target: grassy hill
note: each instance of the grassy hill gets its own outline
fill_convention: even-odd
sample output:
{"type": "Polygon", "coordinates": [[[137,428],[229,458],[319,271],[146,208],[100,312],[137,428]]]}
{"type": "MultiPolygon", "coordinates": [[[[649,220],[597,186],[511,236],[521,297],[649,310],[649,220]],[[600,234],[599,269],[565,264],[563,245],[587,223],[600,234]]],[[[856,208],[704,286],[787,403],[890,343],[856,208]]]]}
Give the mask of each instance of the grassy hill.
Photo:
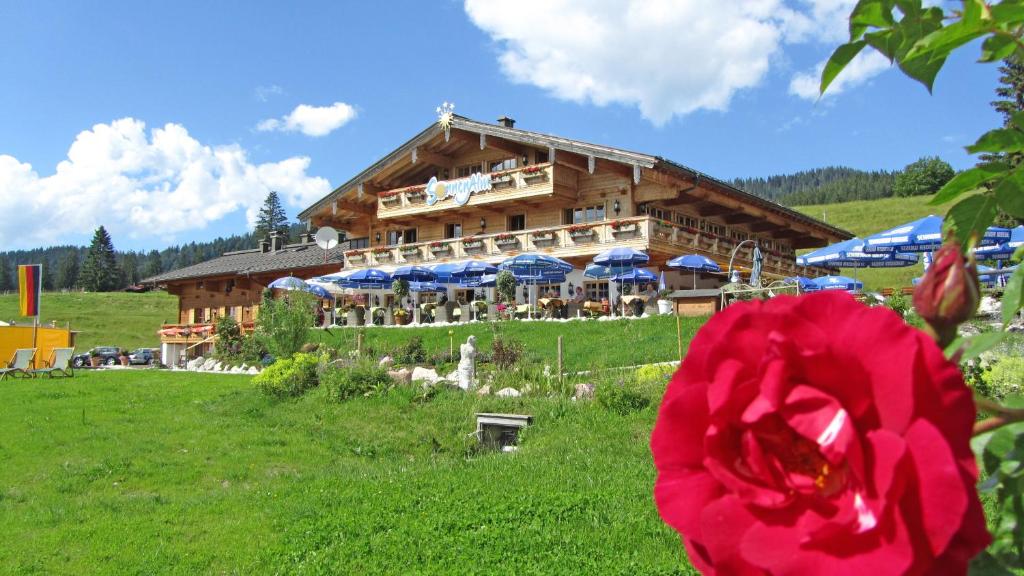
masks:
{"type": "MultiPolygon", "coordinates": [[[[173,322],[177,315],[177,299],[163,292],[154,292],[139,294],[119,292],[105,293],[73,293],[44,293],[41,302],[41,323],[57,322],[61,327],[70,321],[72,330],[80,331],[76,344],[77,349],[83,351],[95,346],[106,345],[130,348],[159,346],[159,339],[156,333],[163,322],[173,322]]],[[[0,320],[7,322],[14,321],[21,323],[29,320],[18,316],[18,294],[0,294],[0,320]]]]}
{"type": "MultiPolygon", "coordinates": [[[[858,236],[862,237],[889,229],[899,225],[931,214],[944,215],[952,204],[940,206],[931,206],[927,204],[931,196],[915,196],[917,197],[893,198],[820,205],[796,206],[796,210],[852,232],[858,236]]],[[[911,285],[911,279],[921,275],[923,269],[921,265],[903,268],[885,269],[843,269],[841,274],[862,280],[868,289],[878,289],[886,287],[896,288],[911,285]]]]}
{"type": "Polygon", "coordinates": [[[426,401],[414,386],[393,390],[385,395],[339,403],[317,390],[296,401],[272,402],[258,393],[248,377],[148,371],[85,372],[64,380],[4,381],[0,397],[0,574],[15,574],[693,574],[677,534],[660,520],[651,497],[655,474],[648,443],[657,404],[622,416],[593,402],[544,397],[499,398],[446,390],[426,401]],[[472,435],[476,412],[512,412],[535,417],[516,453],[479,452],[472,435]]]}

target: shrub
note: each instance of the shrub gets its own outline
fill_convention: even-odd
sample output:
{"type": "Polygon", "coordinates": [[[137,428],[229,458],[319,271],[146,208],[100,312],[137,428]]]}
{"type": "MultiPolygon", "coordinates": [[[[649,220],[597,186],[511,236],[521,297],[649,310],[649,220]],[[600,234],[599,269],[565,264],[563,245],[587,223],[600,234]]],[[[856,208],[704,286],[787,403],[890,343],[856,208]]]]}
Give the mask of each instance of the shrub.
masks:
{"type": "Polygon", "coordinates": [[[992,397],[1001,400],[1011,396],[1021,394],[1024,380],[1024,358],[1017,356],[1004,356],[992,363],[990,370],[983,374],[982,378],[987,387],[987,391],[992,397]]]}
{"type": "Polygon", "coordinates": [[[509,270],[500,270],[495,279],[496,290],[501,302],[509,303],[515,301],[515,288],[516,288],[514,275],[509,270]]]}
{"type": "Polygon", "coordinates": [[[278,299],[265,300],[262,304],[257,318],[255,336],[262,346],[272,355],[277,358],[286,358],[299,351],[308,338],[308,332],[315,319],[314,310],[318,301],[307,292],[290,292],[278,299]]]}
{"type": "Polygon", "coordinates": [[[606,409],[621,415],[625,415],[645,409],[650,403],[650,399],[639,392],[631,389],[620,383],[612,384],[598,385],[595,394],[598,403],[606,409]]]}
{"type": "Polygon", "coordinates": [[[399,302],[403,301],[409,295],[409,285],[408,281],[401,279],[395,279],[392,284],[392,290],[399,302]]]}
{"type": "Polygon", "coordinates": [[[394,386],[394,382],[388,374],[387,370],[369,361],[363,361],[349,367],[332,367],[324,370],[320,377],[322,383],[331,398],[340,401],[344,401],[357,396],[366,396],[379,395],[386,392],[394,386]]]}
{"type": "Polygon", "coordinates": [[[894,311],[902,317],[906,317],[907,313],[910,308],[909,302],[905,296],[899,293],[895,293],[885,298],[883,302],[884,306],[894,311]]]}
{"type": "Polygon", "coordinates": [[[216,339],[214,345],[215,356],[222,359],[232,359],[240,353],[242,336],[240,328],[237,322],[229,316],[225,316],[218,319],[216,323],[216,339]]]}
{"type": "Polygon", "coordinates": [[[401,364],[421,364],[426,362],[427,356],[421,337],[417,336],[412,338],[404,345],[399,347],[392,351],[391,355],[395,362],[401,364]]]}
{"type": "Polygon", "coordinates": [[[525,351],[524,343],[502,334],[495,329],[492,346],[491,361],[500,369],[508,369],[514,367],[522,358],[525,351]]]}
{"type": "Polygon", "coordinates": [[[265,369],[252,380],[264,394],[277,398],[297,397],[318,385],[318,377],[319,357],[313,354],[298,353],[291,358],[278,360],[265,369]]]}

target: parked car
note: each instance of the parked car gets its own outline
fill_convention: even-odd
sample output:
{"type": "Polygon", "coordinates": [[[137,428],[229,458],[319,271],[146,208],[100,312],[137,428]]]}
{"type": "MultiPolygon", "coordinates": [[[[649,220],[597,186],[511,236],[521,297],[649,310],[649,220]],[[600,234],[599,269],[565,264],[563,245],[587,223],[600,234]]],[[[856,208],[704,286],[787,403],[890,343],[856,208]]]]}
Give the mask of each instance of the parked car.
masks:
{"type": "Polygon", "coordinates": [[[151,365],[158,362],[158,350],[151,348],[140,348],[133,351],[129,354],[129,360],[131,365],[151,365]]]}
{"type": "Polygon", "coordinates": [[[100,358],[99,364],[109,366],[119,365],[120,361],[119,358],[121,354],[120,348],[116,347],[96,347],[83,354],[77,355],[73,358],[73,366],[79,368],[91,365],[91,357],[96,356],[100,358]]]}

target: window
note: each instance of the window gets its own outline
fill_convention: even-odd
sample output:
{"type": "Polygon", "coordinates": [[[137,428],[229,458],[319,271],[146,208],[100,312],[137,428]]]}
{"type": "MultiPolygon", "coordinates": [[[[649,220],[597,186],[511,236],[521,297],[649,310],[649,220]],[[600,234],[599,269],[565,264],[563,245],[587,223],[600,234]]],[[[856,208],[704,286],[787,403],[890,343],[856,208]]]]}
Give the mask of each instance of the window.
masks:
{"type": "Polygon", "coordinates": [[[471,164],[469,165],[459,166],[456,170],[457,178],[463,178],[468,177],[473,174],[482,172],[482,164],[471,164]]]}
{"type": "Polygon", "coordinates": [[[368,237],[359,238],[349,239],[349,248],[352,249],[368,248],[370,243],[368,237]]]}
{"type": "Polygon", "coordinates": [[[462,231],[462,227],[461,223],[446,223],[445,226],[444,238],[446,239],[461,238],[463,234],[462,231]]]}
{"type": "Polygon", "coordinates": [[[609,287],[608,282],[586,282],[584,284],[585,292],[587,300],[594,301],[600,301],[609,298],[609,287]]]}
{"type": "Polygon", "coordinates": [[[525,214],[514,215],[508,216],[507,225],[507,231],[521,231],[526,229],[526,225],[525,214]]]}
{"type": "Polygon", "coordinates": [[[561,284],[551,284],[549,285],[538,285],[538,291],[539,297],[552,297],[548,295],[553,293],[555,297],[562,298],[562,288],[561,284]]]}
{"type": "Polygon", "coordinates": [[[587,222],[594,222],[606,219],[606,209],[604,203],[597,205],[567,209],[563,212],[563,224],[577,224],[587,222]]]}
{"type": "Polygon", "coordinates": [[[415,243],[417,240],[417,230],[414,228],[411,229],[401,230],[389,230],[387,233],[387,245],[396,245],[404,243],[415,243]]]}
{"type": "Polygon", "coordinates": [[[549,161],[549,155],[548,151],[537,151],[535,154],[536,164],[545,163],[549,161]]]}
{"type": "Polygon", "coordinates": [[[506,170],[510,170],[517,167],[517,159],[514,157],[490,163],[490,172],[498,172],[506,170]]]}

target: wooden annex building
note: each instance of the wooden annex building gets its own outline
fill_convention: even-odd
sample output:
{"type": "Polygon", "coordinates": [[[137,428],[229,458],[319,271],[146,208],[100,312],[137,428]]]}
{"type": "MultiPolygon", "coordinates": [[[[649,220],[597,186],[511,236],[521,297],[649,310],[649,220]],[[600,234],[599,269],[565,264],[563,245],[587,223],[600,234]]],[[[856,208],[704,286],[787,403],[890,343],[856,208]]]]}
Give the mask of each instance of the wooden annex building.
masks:
{"type": "Polygon", "coordinates": [[[283,276],[292,275],[308,278],[338,271],[342,265],[345,242],[326,252],[313,242],[311,235],[306,235],[298,244],[286,244],[283,236],[272,234],[255,249],[225,253],[221,257],[142,280],[144,284],[164,286],[169,293],[178,297],[178,317],[162,325],[160,330],[162,359],[169,364],[178,362],[188,348],[188,357],[205,354],[211,347],[216,319],[226,316],[233,317],[246,333],[252,330],[264,289],[274,280],[283,276]]]}
{"type": "MultiPolygon", "coordinates": [[[[520,252],[542,252],[567,260],[578,268],[556,292],[584,285],[588,299],[605,299],[617,289],[607,281],[584,279],[582,271],[594,255],[615,246],[628,246],[649,253],[651,271],[662,271],[667,260],[685,253],[708,255],[726,271],[732,256],[734,269],[750,272],[755,241],[764,255],[763,272],[770,280],[796,275],[813,277],[828,273],[828,269],[797,266],[795,250],[821,246],[853,237],[848,232],[742,190],[667,159],[515,128],[513,119],[502,118],[494,125],[451,114],[443,114],[442,118],[299,214],[311,229],[328,225],[346,232],[350,245],[344,256],[346,270],[374,267],[389,271],[406,264],[428,265],[474,258],[494,263],[520,252]]],[[[690,287],[690,276],[667,270],[668,287],[690,287]]],[[[717,287],[724,279],[710,276],[699,280],[698,287],[717,287]]]]}

